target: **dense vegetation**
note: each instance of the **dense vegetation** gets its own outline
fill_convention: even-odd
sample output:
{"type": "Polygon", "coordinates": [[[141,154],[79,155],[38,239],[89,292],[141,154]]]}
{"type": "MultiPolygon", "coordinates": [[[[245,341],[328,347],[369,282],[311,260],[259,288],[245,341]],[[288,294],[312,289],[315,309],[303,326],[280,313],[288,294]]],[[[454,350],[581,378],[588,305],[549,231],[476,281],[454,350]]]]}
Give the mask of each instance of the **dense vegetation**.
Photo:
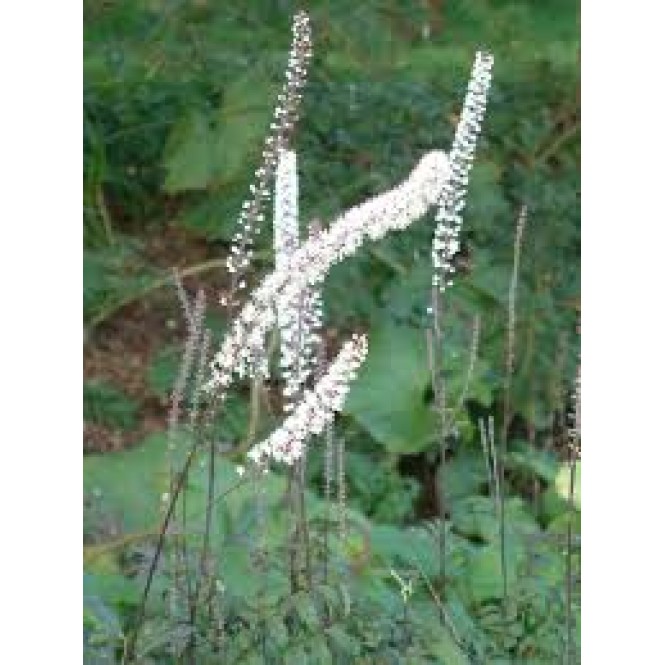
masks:
{"type": "MultiPolygon", "coordinates": [[[[579,490],[570,503],[566,424],[578,355],[579,249],[579,42],[576,2],[460,0],[340,2],[308,2],[314,34],[314,55],[295,144],[299,156],[302,218],[329,220],[343,209],[400,181],[425,150],[450,146],[475,49],[481,45],[495,53],[495,71],[487,114],[469,189],[458,280],[446,295],[444,369],[450,403],[465,398],[450,434],[443,482],[426,338],[432,218],[375,244],[332,270],[324,289],[326,330],[332,344],[355,330],[367,330],[371,350],[334,432],[345,448],[346,532],[330,527],[325,581],[294,593],[284,567],[284,544],[291,517],[283,504],[287,476],[276,470],[264,478],[261,515],[252,485],[242,486],[219,503],[213,532],[221,633],[211,637],[214,611],[201,631],[196,662],[376,663],[573,663],[579,648],[579,490]],[[498,442],[504,424],[507,311],[517,213],[526,202],[529,211],[521,252],[505,473],[506,580],[502,574],[499,519],[478,425],[494,417],[498,442]],[[446,577],[439,580],[438,535],[441,496],[446,506],[446,577]],[[567,577],[573,579],[574,650],[567,645],[567,577]],[[467,387],[466,378],[475,317],[481,317],[477,359],[467,387]]],[[[175,379],[184,335],[181,324],[169,327],[175,308],[167,267],[181,267],[186,287],[207,286],[210,303],[226,285],[222,263],[258,157],[284,66],[295,2],[109,1],[85,2],[84,183],[84,320],[86,328],[85,431],[115,438],[125,450],[85,457],[84,631],[86,663],[116,663],[133,631],[160,524],[160,498],[168,491],[166,409],[162,405],[175,379]],[[108,343],[134,325],[150,336],[143,362],[131,367],[122,345],[108,343]],[[150,424],[161,412],[164,432],[150,424]]],[[[274,384],[253,402],[245,385],[234,392],[215,427],[217,488],[221,491],[238,483],[236,465],[244,463],[249,420],[257,441],[280,421],[274,384]]],[[[173,621],[166,571],[159,567],[136,648],[141,663],[166,663],[190,656],[191,630],[173,621]]],[[[323,446],[315,441],[308,459],[308,509],[317,566],[331,519],[324,497],[323,446]]],[[[186,491],[190,515],[205,514],[208,467],[199,459],[186,491]]],[[[259,239],[258,273],[273,265],[269,225],[259,239]]],[[[228,321],[212,304],[206,321],[219,343],[228,321]]],[[[192,517],[193,540],[198,539],[198,521],[192,517]]]]}

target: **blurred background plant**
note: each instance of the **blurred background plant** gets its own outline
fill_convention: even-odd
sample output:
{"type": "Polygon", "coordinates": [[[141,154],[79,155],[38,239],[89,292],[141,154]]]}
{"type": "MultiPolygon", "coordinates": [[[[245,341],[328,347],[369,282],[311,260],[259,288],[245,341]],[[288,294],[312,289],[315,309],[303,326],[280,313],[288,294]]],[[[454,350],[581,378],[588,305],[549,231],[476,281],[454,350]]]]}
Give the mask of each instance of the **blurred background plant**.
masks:
{"type": "MultiPolygon", "coordinates": [[[[482,320],[476,365],[448,447],[446,486],[450,589],[444,603],[459,640],[436,634],[438,614],[427,582],[438,574],[434,554],[439,492],[437,428],[426,348],[432,218],[377,243],[366,252],[334,268],[325,285],[326,332],[333,340],[361,327],[369,332],[370,354],[350,396],[339,428],[347,451],[346,482],[352,530],[337,562],[348,569],[303,616],[269,628],[269,643],[285,662],[516,662],[559,662],[565,650],[565,546],[571,522],[579,549],[579,493],[572,514],[569,509],[565,413],[578,359],[580,127],[578,3],[573,1],[441,0],[308,2],[314,37],[314,55],[295,144],[299,160],[302,218],[327,220],[343,209],[400,181],[425,150],[450,146],[475,49],[481,44],[496,56],[486,120],[467,196],[459,277],[449,292],[444,328],[447,389],[453,404],[463,391],[475,315],[482,320]],[[504,461],[510,606],[504,607],[496,512],[477,424],[491,414],[502,424],[507,313],[516,214],[524,201],[530,209],[521,252],[515,332],[515,369],[511,384],[509,445],[504,461]],[[390,568],[414,579],[415,591],[407,609],[418,619],[396,629],[392,617],[403,617],[402,594],[390,568]],[[320,634],[318,621],[329,611],[345,620],[320,634]]],[[[86,452],[131,449],[85,458],[85,629],[87,662],[114,662],[121,636],[132,626],[165,482],[163,459],[168,394],[175,378],[183,335],[168,269],[178,266],[189,293],[204,286],[213,304],[226,285],[223,265],[240,206],[259,156],[286,59],[294,2],[185,0],[86,0],[84,70],[84,407],[86,452]]],[[[221,539],[223,582],[229,589],[228,634],[238,634],[236,662],[250,662],[242,631],[256,618],[247,604],[252,564],[240,546],[252,520],[252,503],[239,497],[228,511],[221,539]]],[[[246,391],[236,392],[216,428],[220,439],[231,451],[246,438],[249,409],[246,391]]],[[[323,447],[314,446],[307,469],[312,502],[323,492],[323,447]]],[[[269,384],[259,397],[258,435],[275,427],[269,384]]],[[[269,533],[280,533],[279,474],[268,492],[269,533]]],[[[257,267],[272,266],[271,233],[268,227],[258,240],[257,267]]],[[[212,305],[205,324],[219,339],[227,322],[212,305]]],[[[157,627],[145,662],[164,662],[157,627]]],[[[233,474],[232,457],[220,473],[233,474]]],[[[151,609],[159,617],[159,593],[151,609]]]]}

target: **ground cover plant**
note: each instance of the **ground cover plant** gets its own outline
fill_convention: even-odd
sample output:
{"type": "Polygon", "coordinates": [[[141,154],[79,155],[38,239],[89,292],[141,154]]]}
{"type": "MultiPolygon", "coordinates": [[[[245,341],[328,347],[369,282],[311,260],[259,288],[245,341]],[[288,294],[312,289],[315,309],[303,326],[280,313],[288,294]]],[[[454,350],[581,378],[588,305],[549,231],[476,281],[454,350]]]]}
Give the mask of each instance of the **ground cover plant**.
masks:
{"type": "MultiPolygon", "coordinates": [[[[112,448],[124,448],[127,431],[151,432],[138,446],[85,458],[84,641],[86,662],[428,663],[575,662],[579,659],[579,410],[575,316],[577,229],[574,191],[575,151],[568,147],[576,122],[544,137],[529,160],[490,160],[493,130],[509,142],[511,123],[491,125],[511,84],[497,75],[502,57],[461,47],[457,54],[429,45],[441,11],[433,4],[401,15],[395,4],[389,20],[425,25],[410,50],[383,43],[386,68],[394,57],[418,60],[421,76],[460,79],[436,106],[427,85],[344,90],[340,100],[331,81],[316,80],[317,56],[311,54],[311,23],[333,33],[336,19],[325,10],[296,14],[286,76],[270,126],[269,89],[244,75],[217,92],[202,91],[208,110],[187,108],[162,139],[162,184],[168,198],[150,197],[150,179],[129,186],[107,159],[128,159],[108,141],[108,114],[119,113],[112,88],[126,90],[133,74],[148,88],[145,78],[91,52],[86,117],[86,284],[87,364],[105,371],[85,382],[84,415],[94,450],[112,434],[112,448]],[[139,356],[126,355],[126,367],[109,373],[99,349],[109,343],[119,311],[144,308],[165,283],[175,286],[181,323],[157,316],[166,346],[152,350],[144,381],[151,395],[139,408],[137,382],[117,379],[136,376],[139,356]],[[206,238],[194,245],[198,261],[167,275],[152,265],[143,240],[131,237],[134,204],[173,207],[182,225],[206,238]],[[363,157],[362,134],[341,139],[334,114],[358,104],[363,94],[383,112],[358,124],[381,148],[363,157]],[[390,122],[399,111],[417,116],[407,140],[390,122]],[[399,171],[382,173],[374,160],[388,161],[400,147],[399,171]],[[252,156],[259,165],[249,186],[239,174],[252,156]],[[542,251],[554,237],[562,255],[546,259],[542,251]],[[303,124],[312,112],[320,123],[308,134],[303,124]],[[239,188],[250,189],[246,203],[235,199],[239,188]],[[153,425],[167,410],[166,429],[153,425]],[[569,213],[552,228],[551,217],[569,213]],[[336,155],[345,167],[334,172],[336,155]]],[[[113,20],[132,18],[141,30],[178,30],[218,16],[207,3],[166,5],[158,28],[141,27],[156,9],[90,4],[92,29],[113,31],[113,20]]],[[[259,21],[248,9],[219,13],[218,31],[238,20],[259,21]]],[[[351,60],[334,60],[323,71],[359,78],[351,60]]],[[[520,21],[520,5],[499,3],[494,16],[520,21]]],[[[371,25],[372,11],[354,10],[354,23],[371,25]]],[[[174,60],[148,63],[155,77],[174,60]]],[[[138,130],[119,116],[115,132],[138,130]]],[[[474,14],[463,2],[456,10],[474,14]]]]}

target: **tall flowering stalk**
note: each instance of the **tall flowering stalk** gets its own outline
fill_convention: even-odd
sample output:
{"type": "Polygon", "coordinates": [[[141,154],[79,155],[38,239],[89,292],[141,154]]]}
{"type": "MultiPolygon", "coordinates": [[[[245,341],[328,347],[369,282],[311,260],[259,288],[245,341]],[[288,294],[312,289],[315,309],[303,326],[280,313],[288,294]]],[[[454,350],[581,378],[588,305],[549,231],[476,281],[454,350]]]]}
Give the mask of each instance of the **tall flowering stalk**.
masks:
{"type": "Polygon", "coordinates": [[[449,176],[448,158],[443,151],[432,151],[425,155],[405,181],[393,189],[350,209],[317,236],[309,239],[296,250],[282,268],[276,269],[265,277],[234,321],[230,331],[212,362],[212,374],[206,388],[224,395],[231,384],[234,375],[241,377],[253,374],[255,370],[252,361],[257,349],[263,349],[266,334],[276,323],[275,307],[278,297],[293,298],[310,287],[315,287],[321,283],[332,265],[355,253],[366,240],[378,240],[393,230],[403,229],[422,216],[436,203],[449,176]]]}
{"type": "Polygon", "coordinates": [[[447,414],[446,389],[443,377],[442,318],[441,295],[451,283],[455,269],[453,259],[461,247],[459,238],[470,170],[473,164],[476,146],[484,116],[488,92],[490,87],[493,58],[490,54],[477,52],[463,107],[449,155],[450,177],[445,180],[438,202],[437,219],[432,246],[432,260],[433,264],[431,308],[432,322],[428,338],[433,389],[440,423],[440,435],[439,508],[440,516],[439,545],[439,560],[440,596],[444,598],[446,581],[446,550],[445,519],[446,511],[445,488],[445,467],[447,452],[447,440],[449,425],[447,414]]]}
{"type": "MultiPolygon", "coordinates": [[[[318,290],[306,289],[288,296],[278,296],[276,305],[278,326],[280,334],[280,368],[283,380],[283,408],[285,413],[290,413],[300,399],[308,374],[314,367],[314,343],[320,323],[316,310],[318,290]]],[[[275,268],[284,269],[300,242],[299,221],[297,157],[295,152],[290,150],[280,150],[275,183],[274,232],[275,268]]],[[[292,583],[295,591],[298,584],[297,561],[299,554],[304,554],[304,569],[307,581],[312,582],[309,536],[304,490],[305,480],[306,457],[304,448],[292,467],[289,480],[290,508],[297,517],[288,549],[292,583]]]]}
{"type": "Polygon", "coordinates": [[[445,185],[440,199],[432,250],[433,270],[433,285],[442,291],[451,284],[454,271],[453,258],[460,248],[459,236],[462,223],[462,214],[465,204],[469,175],[474,160],[476,147],[483,121],[492,74],[493,55],[481,52],[477,52],[461,115],[449,155],[451,172],[451,176],[445,185]]]}
{"type": "MultiPolygon", "coordinates": [[[[199,405],[198,390],[210,340],[204,332],[194,381],[196,397],[190,413],[192,429],[196,424],[201,429],[179,470],[167,499],[156,549],[139,605],[136,624],[141,627],[149,594],[170,522],[175,518],[177,497],[182,496],[199,447],[196,441],[210,443],[206,525],[196,587],[191,595],[188,622],[194,630],[200,601],[209,606],[209,614],[219,629],[212,637],[219,643],[225,625],[218,607],[209,548],[214,505],[246,479],[216,497],[214,471],[215,450],[210,432],[213,417],[223,402],[234,378],[250,376],[258,382],[269,375],[266,335],[276,327],[281,331],[281,371],[285,381],[284,393],[287,416],[280,427],[248,452],[255,474],[263,470],[270,461],[284,462],[301,481],[299,499],[304,502],[302,482],[307,439],[326,431],[326,500],[330,499],[333,476],[333,439],[331,427],[336,413],[341,410],[352,383],[367,354],[366,336],[355,335],[343,345],[333,362],[323,371],[323,347],[320,333],[322,314],[320,287],[331,266],[354,254],[366,241],[382,239],[390,231],[404,229],[438,203],[437,223],[432,253],[435,268],[434,285],[437,296],[450,284],[452,258],[459,248],[458,238],[465,193],[491,76],[492,56],[478,53],[450,158],[441,149],[426,153],[407,178],[396,187],[346,211],[325,229],[311,228],[308,239],[299,241],[297,158],[289,148],[290,136],[296,123],[311,50],[309,19],[302,11],[294,17],[292,45],[285,80],[249,195],[242,207],[227,266],[232,277],[230,305],[235,306],[234,293],[245,286],[243,276],[251,262],[254,237],[259,231],[273,178],[275,182],[275,239],[276,263],[274,271],[265,277],[239,312],[212,363],[210,378],[202,387],[211,397],[199,405]]],[[[337,447],[337,470],[340,534],[345,535],[345,498],[344,440],[337,447]]],[[[183,297],[183,309],[192,337],[201,338],[203,300],[192,305],[183,297]]],[[[177,425],[186,382],[180,379],[175,386],[170,423],[172,431],[177,425]]],[[[137,628],[126,643],[125,660],[131,661],[136,652],[137,628]]],[[[193,663],[195,642],[193,631],[186,652],[193,663]]],[[[188,374],[195,360],[193,343],[186,359],[188,374]]],[[[308,526],[301,502],[299,518],[302,530],[308,526]]],[[[303,531],[307,557],[307,533],[303,531]]],[[[327,557],[323,575],[327,578],[327,557]]]]}
{"type": "Polygon", "coordinates": [[[278,163],[279,151],[288,145],[290,137],[298,120],[303,88],[306,82],[308,64],[311,57],[311,32],[309,18],[305,12],[298,12],[294,17],[292,29],[293,37],[284,82],[275,107],[269,133],[265,140],[260,166],[256,169],[248,198],[243,203],[237,222],[237,229],[232,239],[231,252],[227,260],[227,268],[232,277],[232,293],[245,287],[245,281],[242,276],[247,269],[252,259],[254,238],[260,231],[260,224],[264,218],[264,209],[271,192],[271,184],[278,163]]]}

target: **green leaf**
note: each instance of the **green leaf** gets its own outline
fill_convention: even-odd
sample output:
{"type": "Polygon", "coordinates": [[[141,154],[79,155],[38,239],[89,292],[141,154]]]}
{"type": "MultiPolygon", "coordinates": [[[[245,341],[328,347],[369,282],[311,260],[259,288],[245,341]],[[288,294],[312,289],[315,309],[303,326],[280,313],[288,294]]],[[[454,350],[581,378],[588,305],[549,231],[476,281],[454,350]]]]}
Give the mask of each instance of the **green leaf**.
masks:
{"type": "Polygon", "coordinates": [[[537,449],[525,442],[511,442],[512,450],[508,452],[506,460],[506,468],[513,470],[518,470],[524,472],[532,472],[542,479],[548,482],[554,482],[557,475],[558,467],[558,463],[555,454],[550,451],[537,449]]]}
{"type": "MultiPolygon", "coordinates": [[[[463,588],[468,602],[472,604],[480,604],[489,600],[497,600],[503,598],[503,585],[500,544],[497,542],[478,548],[469,559],[464,569],[464,579],[463,588]]],[[[522,546],[518,544],[513,540],[506,540],[506,568],[508,587],[512,586],[518,578],[519,566],[525,561],[525,552],[522,546]]]]}
{"type": "Polygon", "coordinates": [[[309,660],[307,654],[302,646],[298,645],[294,645],[288,649],[285,654],[285,658],[284,662],[289,663],[295,665],[308,665],[310,661],[309,660]]]}
{"type": "Polygon", "coordinates": [[[349,657],[350,656],[356,656],[359,652],[359,645],[355,638],[347,633],[341,626],[334,625],[325,630],[329,639],[331,646],[336,654],[349,657]]]}
{"type": "Polygon", "coordinates": [[[429,373],[424,331],[387,323],[370,333],[368,357],[352,385],[345,407],[345,413],[349,414],[379,442],[392,452],[408,453],[417,452],[426,448],[432,439],[436,422],[434,414],[425,401],[425,392],[429,382],[429,373]]]}
{"type": "Polygon", "coordinates": [[[84,420],[91,423],[98,423],[106,426],[119,428],[125,430],[130,430],[135,426],[138,407],[137,403],[129,397],[121,390],[110,384],[99,381],[84,382],[83,401],[84,420]]]}
{"type": "Polygon", "coordinates": [[[90,499],[90,505],[86,507],[87,511],[106,516],[116,524],[116,530],[122,533],[144,530],[156,526],[159,515],[159,501],[161,496],[168,488],[168,480],[166,450],[166,437],[162,434],[157,434],[150,437],[143,443],[129,450],[110,453],[99,456],[88,456],[84,458],[84,492],[90,499]]]}
{"type": "Polygon", "coordinates": [[[151,361],[147,371],[147,380],[148,386],[154,394],[164,399],[170,395],[177,375],[183,352],[183,348],[176,346],[167,346],[159,349],[151,361]]]}
{"type": "Polygon", "coordinates": [[[302,622],[309,630],[314,631],[320,628],[321,622],[316,608],[308,592],[300,592],[294,596],[294,606],[297,613],[302,622]]]}
{"type": "Polygon", "coordinates": [[[325,637],[319,634],[312,637],[308,642],[308,655],[309,659],[308,662],[312,665],[333,665],[333,658],[326,641],[325,637]]]}
{"type": "Polygon", "coordinates": [[[270,121],[270,111],[274,103],[274,87],[263,75],[246,72],[224,89],[223,102],[217,118],[217,130],[214,140],[214,170],[216,179],[225,182],[232,181],[240,177],[246,177],[246,173],[252,169],[255,152],[257,157],[262,141],[268,130],[270,121]]]}
{"type": "Polygon", "coordinates": [[[436,638],[429,645],[428,650],[431,655],[437,657],[439,662],[449,665],[469,665],[469,659],[455,642],[448,630],[440,630],[436,638]]]}
{"type": "Polygon", "coordinates": [[[129,605],[137,604],[140,596],[139,589],[135,582],[120,574],[95,574],[88,572],[84,572],[83,577],[84,597],[93,596],[97,596],[110,606],[129,605]]]}
{"type": "Polygon", "coordinates": [[[266,623],[266,630],[269,640],[271,640],[280,651],[285,648],[289,641],[289,633],[282,619],[276,616],[271,616],[266,623]]]}
{"type": "MultiPolygon", "coordinates": [[[[487,469],[480,450],[472,451],[469,446],[463,446],[452,460],[446,463],[443,473],[445,495],[448,500],[452,501],[477,493],[484,483],[489,483],[487,469]]],[[[441,467],[439,466],[437,473],[437,478],[441,484],[441,467]]]]}
{"type": "MultiPolygon", "coordinates": [[[[491,542],[499,539],[500,527],[494,502],[489,497],[479,496],[472,496],[459,499],[452,504],[452,519],[456,531],[470,538],[491,542]]],[[[510,538],[519,539],[539,533],[539,526],[522,499],[515,497],[506,498],[504,506],[506,535],[510,538]]]]}
{"type": "Polygon", "coordinates": [[[188,190],[205,189],[209,183],[213,174],[214,154],[213,146],[214,136],[207,118],[200,110],[192,110],[178,121],[171,131],[164,151],[163,166],[166,171],[166,175],[163,187],[168,194],[175,194],[188,190]]]}

